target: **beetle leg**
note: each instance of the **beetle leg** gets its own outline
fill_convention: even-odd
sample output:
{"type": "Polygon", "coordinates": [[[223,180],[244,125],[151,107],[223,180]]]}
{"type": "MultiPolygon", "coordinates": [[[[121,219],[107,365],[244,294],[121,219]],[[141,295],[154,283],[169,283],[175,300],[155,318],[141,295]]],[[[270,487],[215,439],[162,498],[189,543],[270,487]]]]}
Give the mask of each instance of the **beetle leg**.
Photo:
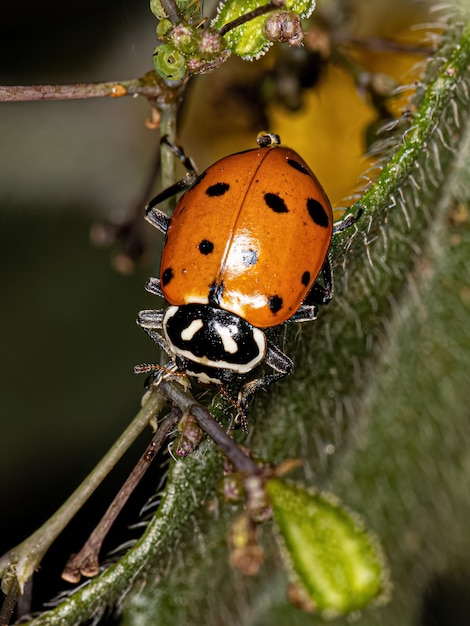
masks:
{"type": "Polygon", "coordinates": [[[338,222],[333,225],[333,235],[337,234],[337,233],[347,229],[356,223],[362,215],[363,211],[362,207],[359,205],[353,205],[358,208],[356,214],[349,214],[345,216],[342,220],[338,222]]]}
{"type": "Polygon", "coordinates": [[[146,309],[148,310],[143,310],[138,313],[137,322],[138,325],[145,329],[161,329],[164,315],[164,311],[159,309],[146,309]]]}
{"type": "Polygon", "coordinates": [[[164,296],[161,288],[161,284],[159,279],[154,277],[150,277],[147,281],[145,287],[146,290],[150,293],[159,297],[164,298],[164,296]]]}
{"type": "Polygon", "coordinates": [[[187,170],[188,173],[191,173],[197,176],[197,171],[193,160],[185,155],[183,148],[177,146],[170,142],[168,135],[161,136],[160,144],[165,144],[173,153],[183,164],[187,170]]]}
{"type": "Polygon", "coordinates": [[[195,179],[192,174],[188,173],[179,181],[175,183],[158,194],[147,204],[145,211],[145,219],[162,233],[166,235],[169,224],[169,217],[162,211],[156,208],[156,206],[165,200],[174,196],[180,191],[187,189],[194,181],[195,179]]]}
{"type": "Polygon", "coordinates": [[[141,325],[138,321],[138,323],[143,329],[150,338],[164,351],[171,357],[173,358],[173,354],[169,345],[166,339],[161,335],[155,331],[148,327],[141,325]]]}
{"type": "Polygon", "coordinates": [[[299,310],[301,310],[303,306],[316,304],[321,305],[328,304],[333,296],[333,277],[329,257],[327,256],[321,271],[323,281],[323,285],[317,282],[313,285],[302,306],[299,310]]]}
{"type": "Polygon", "coordinates": [[[164,234],[167,232],[169,224],[169,218],[160,210],[155,208],[155,205],[162,201],[166,197],[160,198],[162,194],[158,194],[147,206],[145,210],[146,211],[145,218],[148,222],[158,230],[164,234]]]}
{"type": "Polygon", "coordinates": [[[318,314],[318,306],[315,304],[307,304],[303,303],[299,308],[295,314],[287,321],[291,322],[300,323],[309,321],[313,321],[317,318],[318,314]]]}
{"type": "Polygon", "coordinates": [[[149,309],[140,311],[137,319],[137,323],[156,344],[170,357],[170,361],[166,365],[147,364],[147,363],[134,366],[134,372],[137,374],[150,373],[151,375],[148,380],[152,380],[152,385],[156,385],[165,377],[169,375],[176,376],[184,376],[185,372],[181,371],[175,360],[175,356],[167,340],[159,333],[154,329],[161,329],[164,315],[164,311],[160,310],[149,309]]]}
{"type": "Polygon", "coordinates": [[[149,309],[147,310],[143,310],[138,313],[137,323],[149,336],[153,341],[171,357],[173,358],[173,353],[167,340],[154,329],[161,329],[163,320],[164,313],[162,310],[154,309],[149,309]]]}
{"type": "Polygon", "coordinates": [[[265,361],[276,373],[266,375],[245,383],[239,392],[238,401],[244,411],[247,405],[248,397],[260,390],[265,390],[274,383],[284,378],[291,372],[293,364],[290,358],[286,355],[278,348],[274,344],[268,343],[265,361]]]}
{"type": "Polygon", "coordinates": [[[270,342],[268,342],[265,358],[265,362],[279,374],[275,374],[277,380],[290,374],[293,366],[293,361],[276,346],[270,342]]]}
{"type": "Polygon", "coordinates": [[[153,198],[148,204],[146,208],[146,220],[163,233],[166,234],[169,223],[169,219],[164,212],[156,208],[158,204],[174,196],[181,191],[188,189],[195,181],[197,177],[197,171],[193,162],[190,158],[185,155],[183,150],[169,142],[167,136],[161,137],[161,144],[165,144],[185,166],[187,171],[183,178],[162,191],[153,198]]]}
{"type": "MultiPolygon", "coordinates": [[[[317,304],[322,305],[329,303],[333,296],[333,277],[329,257],[327,256],[321,271],[323,280],[323,284],[316,282],[312,287],[303,304],[298,311],[302,313],[302,309],[307,305],[317,304]]],[[[355,224],[361,216],[363,211],[359,205],[356,214],[348,214],[344,219],[333,226],[333,235],[345,230],[355,224]]],[[[295,314],[292,321],[305,321],[303,316],[297,320],[295,314]]]]}

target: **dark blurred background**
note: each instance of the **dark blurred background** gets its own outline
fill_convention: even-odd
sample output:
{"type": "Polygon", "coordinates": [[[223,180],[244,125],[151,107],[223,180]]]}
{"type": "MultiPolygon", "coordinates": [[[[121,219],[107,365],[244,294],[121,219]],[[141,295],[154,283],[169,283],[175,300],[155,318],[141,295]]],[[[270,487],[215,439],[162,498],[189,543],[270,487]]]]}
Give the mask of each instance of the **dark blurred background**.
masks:
{"type": "MultiPolygon", "coordinates": [[[[158,259],[157,237],[146,224],[142,231],[156,244],[131,276],[120,275],[111,266],[112,251],[91,245],[90,230],[97,221],[123,220],[141,196],[153,162],[159,134],[145,128],[145,119],[150,117],[150,107],[144,99],[101,99],[60,102],[0,103],[0,368],[0,414],[1,444],[0,467],[0,554],[17,544],[46,520],[90,471],[138,411],[145,379],[133,375],[133,364],[156,360],[156,350],[135,323],[137,310],[159,305],[142,287],[158,259]]],[[[3,1],[0,10],[0,85],[54,84],[126,79],[140,76],[149,70],[155,39],[155,22],[146,3],[117,0],[70,2],[28,0],[22,3],[3,1]]],[[[47,556],[35,582],[34,609],[66,585],[58,576],[70,552],[77,551],[121,484],[149,437],[147,433],[47,556]]],[[[151,484],[136,495],[134,507],[139,508],[155,488],[160,470],[156,463],[148,479],[151,484]]],[[[117,533],[107,544],[108,549],[127,538],[126,523],[137,520],[135,512],[124,515],[117,533]]]]}

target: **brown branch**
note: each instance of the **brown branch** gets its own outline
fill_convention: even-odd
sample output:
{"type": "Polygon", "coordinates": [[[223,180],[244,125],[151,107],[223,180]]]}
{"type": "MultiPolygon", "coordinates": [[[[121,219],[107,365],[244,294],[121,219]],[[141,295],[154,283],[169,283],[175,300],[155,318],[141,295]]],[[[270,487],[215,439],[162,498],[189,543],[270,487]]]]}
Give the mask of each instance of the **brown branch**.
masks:
{"type": "Polygon", "coordinates": [[[181,88],[170,87],[152,70],[140,78],[123,81],[114,81],[91,83],[84,83],[57,85],[7,86],[0,86],[0,102],[36,101],[41,100],[64,100],[103,97],[118,97],[138,95],[163,103],[170,103],[181,96],[181,88]]]}
{"type": "Polygon", "coordinates": [[[20,595],[20,587],[17,580],[13,578],[2,605],[0,609],[0,626],[8,626],[9,623],[17,602],[20,595]]]}
{"type": "Polygon", "coordinates": [[[178,8],[176,4],[173,0],[159,0],[168,18],[172,22],[173,26],[181,21],[181,17],[179,13],[178,8]]]}
{"type": "Polygon", "coordinates": [[[82,575],[89,577],[99,574],[99,554],[104,540],[112,525],[159,451],[169,433],[173,429],[181,415],[179,409],[173,409],[162,423],[131,473],[80,551],[69,559],[62,574],[63,579],[72,583],[78,583],[82,575]]]}
{"type": "Polygon", "coordinates": [[[11,572],[16,577],[22,593],[25,584],[29,581],[52,543],[113,468],[155,415],[159,413],[164,404],[163,396],[155,390],[150,394],[146,394],[141,410],[112,447],[93,470],[60,508],[38,529],[20,544],[11,549],[0,558],[0,576],[8,576],[11,572]]]}
{"type": "Polygon", "coordinates": [[[214,442],[217,446],[227,457],[231,462],[237,471],[250,475],[262,473],[260,467],[249,457],[245,453],[225,431],[219,423],[214,418],[206,407],[196,402],[192,396],[187,392],[180,385],[166,381],[162,381],[159,387],[163,395],[167,400],[180,408],[183,413],[188,412],[192,414],[201,428],[214,442]]]}

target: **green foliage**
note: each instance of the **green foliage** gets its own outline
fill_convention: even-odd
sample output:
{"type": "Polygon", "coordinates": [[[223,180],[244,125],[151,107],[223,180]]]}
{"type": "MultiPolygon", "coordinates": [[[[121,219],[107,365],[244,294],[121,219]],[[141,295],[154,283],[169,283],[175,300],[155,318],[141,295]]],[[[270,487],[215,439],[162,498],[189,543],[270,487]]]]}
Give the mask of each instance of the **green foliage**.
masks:
{"type": "Polygon", "coordinates": [[[162,5],[161,4],[160,0],[150,0],[150,9],[153,14],[160,20],[161,20],[167,17],[166,13],[162,5]]]}
{"type": "Polygon", "coordinates": [[[307,490],[279,479],[271,479],[266,485],[273,509],[274,518],[279,528],[281,540],[288,555],[287,559],[293,570],[299,583],[313,602],[316,611],[328,618],[358,610],[383,593],[387,585],[386,579],[387,571],[377,538],[368,533],[357,515],[350,514],[331,496],[307,490]]]}
{"type": "MultiPolygon", "coordinates": [[[[235,54],[246,60],[253,60],[262,55],[272,44],[263,31],[263,26],[266,20],[266,14],[241,25],[228,32],[225,36],[228,48],[235,54]]],[[[257,8],[266,4],[265,0],[227,0],[219,6],[218,13],[211,26],[219,29],[229,22],[257,8]]],[[[313,11],[315,7],[315,1],[309,0],[287,0],[283,8],[295,12],[301,17],[308,17],[313,11]]]]}
{"type": "MultiPolygon", "coordinates": [[[[160,21],[157,27],[157,37],[168,47],[157,47],[155,51],[154,63],[156,71],[164,78],[171,80],[181,80],[185,75],[211,71],[225,61],[232,52],[247,60],[252,60],[264,53],[274,40],[285,41],[296,45],[300,44],[303,34],[298,16],[307,17],[313,10],[316,4],[311,0],[287,0],[284,8],[290,10],[284,13],[278,24],[272,24],[272,20],[268,20],[272,27],[264,29],[267,19],[266,14],[252,18],[227,32],[220,30],[230,22],[249,15],[251,11],[267,5],[263,0],[246,0],[242,2],[227,2],[219,6],[218,15],[209,27],[201,29],[200,19],[200,6],[198,2],[176,2],[180,13],[176,16],[168,16],[159,0],[152,0],[150,4],[152,12],[160,21]],[[291,33],[290,37],[285,35],[285,30],[291,33]]],[[[268,16],[273,17],[272,11],[268,16]]]]}
{"type": "MultiPolygon", "coordinates": [[[[186,21],[194,20],[200,18],[201,14],[201,2],[198,0],[176,0],[176,4],[183,20],[186,21]]],[[[169,17],[166,12],[160,0],[150,0],[150,11],[160,20],[164,19],[169,17]]]]}

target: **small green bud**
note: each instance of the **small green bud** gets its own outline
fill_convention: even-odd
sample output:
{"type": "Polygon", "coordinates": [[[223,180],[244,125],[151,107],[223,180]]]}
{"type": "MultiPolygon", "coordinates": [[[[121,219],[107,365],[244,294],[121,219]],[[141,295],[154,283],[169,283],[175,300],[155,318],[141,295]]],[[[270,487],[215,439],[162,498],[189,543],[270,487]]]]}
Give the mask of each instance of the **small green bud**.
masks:
{"type": "Polygon", "coordinates": [[[203,436],[203,433],[196,420],[191,414],[185,414],[181,419],[178,425],[178,429],[180,436],[177,443],[176,454],[179,457],[184,457],[193,452],[199,444],[203,436]]]}
{"type": "Polygon", "coordinates": [[[162,6],[160,0],[150,0],[150,9],[153,14],[160,20],[167,17],[165,11],[162,6]]]}
{"type": "Polygon", "coordinates": [[[192,20],[198,20],[201,16],[201,5],[202,3],[198,0],[177,0],[177,5],[185,20],[189,21],[192,20]]]}
{"type": "Polygon", "coordinates": [[[171,29],[172,28],[172,24],[170,20],[166,19],[163,19],[159,21],[159,22],[156,29],[157,37],[160,39],[164,37],[171,29]]]}
{"type": "Polygon", "coordinates": [[[153,60],[155,69],[160,76],[169,80],[181,80],[186,74],[186,58],[172,46],[168,44],[164,44],[157,47],[154,52],[153,60]]]}
{"type": "Polygon", "coordinates": [[[224,477],[219,486],[219,492],[226,502],[231,503],[238,503],[243,500],[245,493],[242,476],[238,472],[224,477]]]}
{"type": "Polygon", "coordinates": [[[174,26],[168,35],[168,39],[175,48],[183,54],[191,55],[195,53],[197,50],[200,37],[200,32],[188,25],[183,23],[181,23],[174,26]]]}
{"type": "Polygon", "coordinates": [[[204,59],[212,60],[221,55],[225,49],[225,42],[216,30],[212,28],[208,28],[201,32],[201,38],[199,44],[199,50],[202,57],[204,59]]]}

